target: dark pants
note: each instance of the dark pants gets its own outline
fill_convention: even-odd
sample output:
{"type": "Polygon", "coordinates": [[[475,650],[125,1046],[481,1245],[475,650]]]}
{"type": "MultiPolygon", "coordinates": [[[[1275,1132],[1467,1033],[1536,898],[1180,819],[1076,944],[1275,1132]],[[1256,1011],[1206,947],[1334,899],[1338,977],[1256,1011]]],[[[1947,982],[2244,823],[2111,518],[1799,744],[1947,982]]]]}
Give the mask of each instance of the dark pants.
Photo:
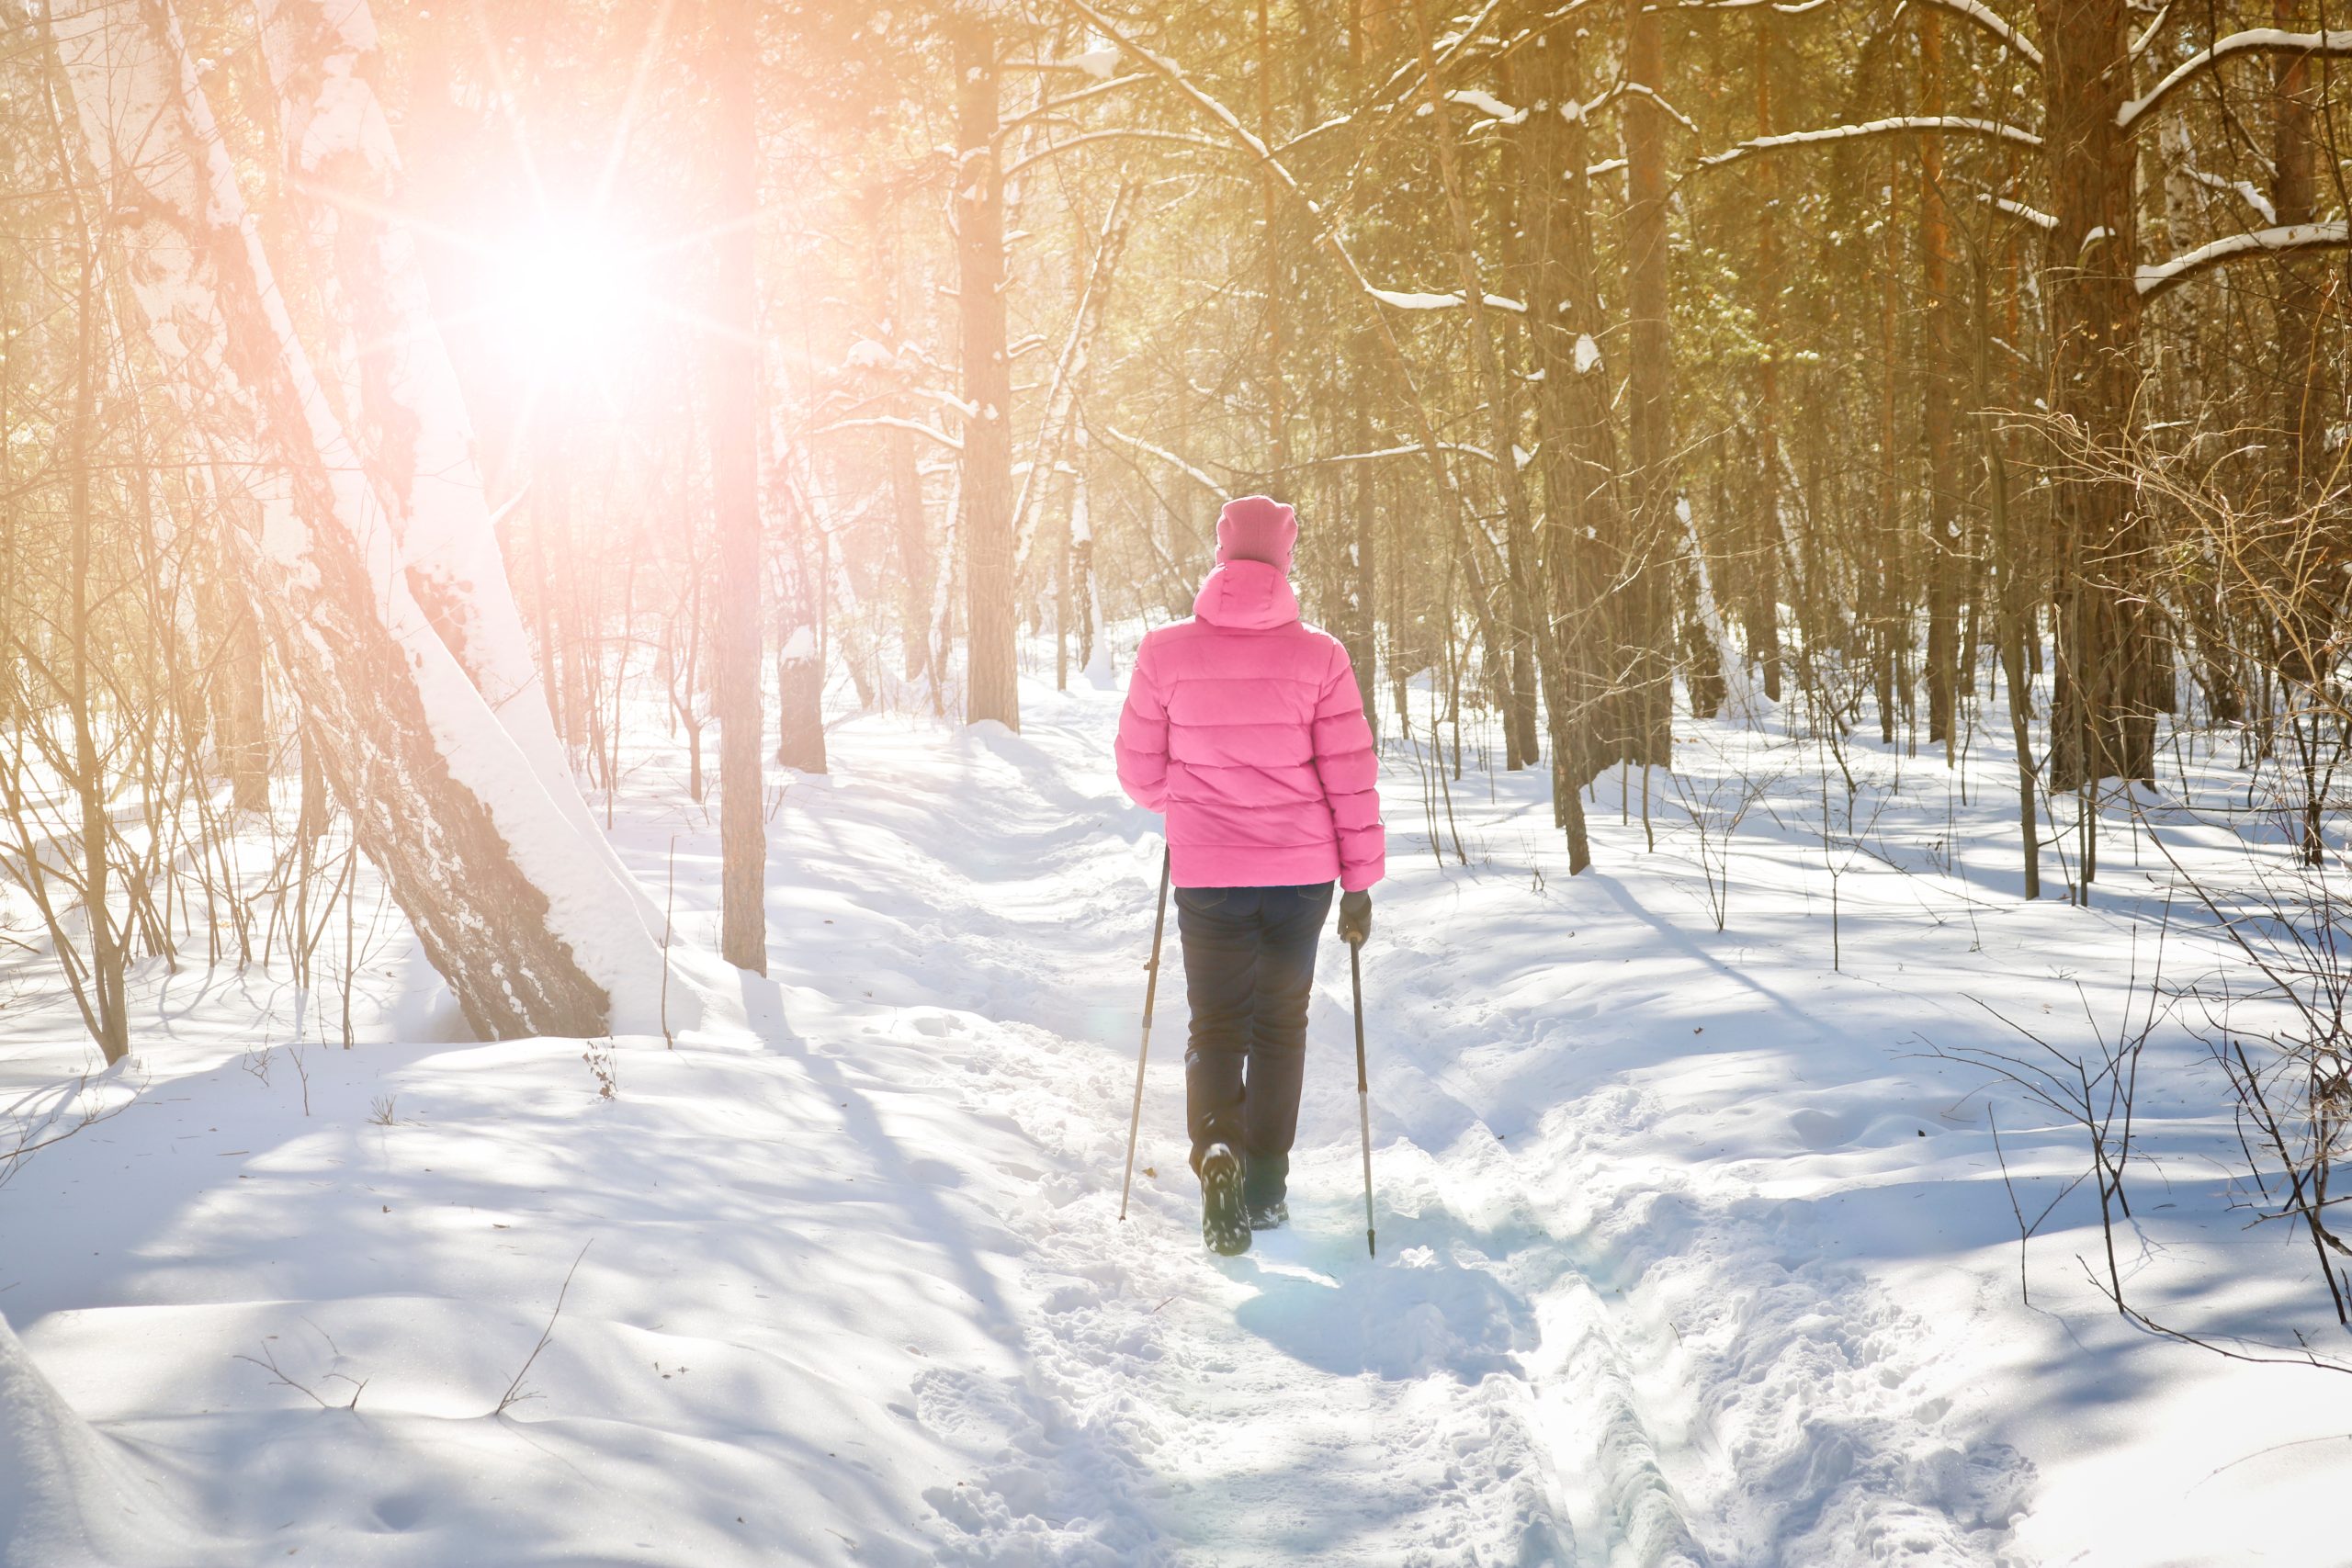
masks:
{"type": "Polygon", "coordinates": [[[1253,1204],[1270,1204],[1284,1198],[1303,1077],[1304,1047],[1317,940],[1331,906],[1332,885],[1175,889],[1191,1016],[1187,1055],[1188,1123],[1194,1171],[1210,1145],[1224,1142],[1242,1156],[1245,1200],[1253,1204]]]}

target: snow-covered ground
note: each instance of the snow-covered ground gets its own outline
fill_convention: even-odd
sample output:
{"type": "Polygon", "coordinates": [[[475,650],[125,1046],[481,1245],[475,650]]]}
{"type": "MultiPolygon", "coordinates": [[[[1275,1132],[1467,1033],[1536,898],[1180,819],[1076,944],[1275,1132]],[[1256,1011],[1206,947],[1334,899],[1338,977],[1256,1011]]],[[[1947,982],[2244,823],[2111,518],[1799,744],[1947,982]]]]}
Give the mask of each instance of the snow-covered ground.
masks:
{"type": "MultiPolygon", "coordinates": [[[[2092,1190],[2074,1188],[2021,1253],[2012,1200],[2031,1218],[2085,1168],[2084,1135],[1951,1051],[2024,1048],[2008,1019],[2074,1052],[2140,1009],[2159,964],[2186,983],[2227,959],[2177,903],[2165,931],[2158,854],[2110,825],[2096,908],[2018,901],[2010,774],[1981,754],[1967,776],[1858,741],[1856,816],[1826,753],[1780,727],[1678,722],[1685,784],[1651,782],[1655,851],[1615,775],[1593,792],[1594,870],[1570,880],[1538,779],[1468,772],[1430,803],[1414,750],[1389,735],[1391,863],[1365,964],[1381,1255],[1364,1256],[1344,950],[1326,947],[1289,1230],[1230,1261],[1203,1252],[1182,1138],[1182,990],[1171,936],[1131,1219],[1115,1214],[1159,859],[1157,821],[1119,796],[1108,761],[1116,692],[1030,684],[1022,734],[871,715],[835,727],[831,777],[792,779],[770,822],[772,968],[682,1036],[468,1044],[404,949],[381,942],[362,970],[356,1049],[344,1050],[337,986],[306,997],[263,974],[145,973],[136,1062],[78,1092],[116,1112],[20,1163],[1,1192],[0,1553],[9,1564],[1161,1563],[2343,1564],[2352,1438],[2340,1374],[2229,1360],[2131,1327],[2096,1291],[2104,1255],[2092,1190]]],[[[2187,1330],[2345,1349],[2308,1249],[2283,1224],[2247,1228],[2218,1072],[2176,1021],[2150,1036],[2118,1247],[2134,1304],[2187,1330]]],[[[617,843],[660,901],[672,870],[681,942],[707,945],[714,921],[716,822],[650,751],[618,806],[617,843]]],[[[35,959],[0,975],[0,1100],[22,1119],[71,1095],[86,1050],[35,959]]]]}

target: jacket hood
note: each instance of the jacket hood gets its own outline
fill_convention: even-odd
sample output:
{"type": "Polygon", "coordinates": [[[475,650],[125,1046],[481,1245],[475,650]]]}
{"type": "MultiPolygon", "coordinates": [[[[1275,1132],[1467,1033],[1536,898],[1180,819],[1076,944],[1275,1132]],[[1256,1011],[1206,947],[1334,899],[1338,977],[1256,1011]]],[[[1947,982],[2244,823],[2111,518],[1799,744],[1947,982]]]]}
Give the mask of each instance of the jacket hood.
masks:
{"type": "Polygon", "coordinates": [[[1223,562],[1209,573],[1195,598],[1194,615],[1204,622],[1231,629],[1265,630],[1299,621],[1299,604],[1284,570],[1268,562],[1237,558],[1223,562]]]}

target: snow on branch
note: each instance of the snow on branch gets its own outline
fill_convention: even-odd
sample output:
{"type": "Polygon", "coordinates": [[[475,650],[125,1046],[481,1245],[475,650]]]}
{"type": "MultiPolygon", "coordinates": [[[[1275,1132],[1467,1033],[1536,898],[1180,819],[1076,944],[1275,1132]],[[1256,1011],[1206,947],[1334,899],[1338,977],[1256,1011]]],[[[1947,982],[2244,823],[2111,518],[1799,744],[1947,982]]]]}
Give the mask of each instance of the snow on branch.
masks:
{"type": "Polygon", "coordinates": [[[1112,128],[1082,133],[1065,141],[1049,144],[1007,165],[1002,172],[1003,177],[1009,179],[1020,172],[1057,154],[1085,144],[1113,140],[1141,140],[1182,144],[1221,152],[1232,152],[1228,144],[1219,140],[1182,132],[1140,128],[1112,128]]]}
{"type": "Polygon", "coordinates": [[[979,406],[943,389],[922,387],[911,387],[906,389],[910,395],[926,400],[967,420],[978,419],[980,413],[979,406]]]}
{"type": "Polygon", "coordinates": [[[1318,135],[1352,124],[1356,117],[1351,113],[1332,117],[1283,142],[1273,150],[1278,154],[1289,152],[1318,135]]]}
{"type": "MultiPolygon", "coordinates": [[[[1921,0],[1925,3],[1953,12],[1985,32],[2023,60],[2039,68],[2044,63],[2040,48],[1981,0],[1921,0]]],[[[1666,4],[1650,4],[1644,8],[1653,11],[1735,11],[1767,9],[1786,16],[1804,15],[1827,4],[1828,0],[1671,0],[1666,4]]]]}
{"type": "MultiPolygon", "coordinates": [[[[1426,449],[1417,442],[1371,450],[1327,455],[1306,459],[1297,466],[1305,468],[1326,467],[1392,458],[1426,457],[1426,449]]],[[[1442,450],[1477,457],[1490,464],[1495,462],[1494,455],[1486,448],[1468,444],[1447,442],[1439,444],[1442,450]]],[[[1522,450],[1517,453],[1520,468],[1524,468],[1532,456],[1522,450]]]]}
{"type": "Polygon", "coordinates": [[[1200,468],[1165,448],[1107,425],[1102,427],[1102,433],[1124,444],[1158,458],[1187,476],[1221,501],[1232,499],[1227,490],[1200,468]]]}
{"type": "Polygon", "coordinates": [[[1491,118],[1495,122],[1506,126],[1517,126],[1526,121],[1529,109],[1506,104],[1484,90],[1472,88],[1448,90],[1443,96],[1447,102],[1478,110],[1491,118]]]}
{"type": "MultiPolygon", "coordinates": [[[[1382,303],[1399,310],[1429,310],[1464,308],[1466,297],[1460,293],[1437,293],[1401,291],[1367,288],[1366,292],[1382,303]]],[[[1528,307],[1521,299],[1488,293],[1483,296],[1485,306],[1525,315],[1528,307]]]]}
{"type": "Polygon", "coordinates": [[[1138,72],[1097,82],[1088,86],[1046,100],[1020,115],[1007,118],[999,126],[995,139],[1000,144],[1015,131],[1038,120],[1060,116],[1072,106],[1150,79],[1148,73],[1138,72]]]}
{"type": "Polygon", "coordinates": [[[1999,41],[2014,53],[2038,68],[2044,65],[2044,57],[2037,46],[2020,33],[2008,22],[1979,0],[1927,0],[1931,4],[1958,14],[1999,41]]]}
{"type": "Polygon", "coordinates": [[[2267,28],[2248,29],[2226,36],[2207,49],[2186,59],[2144,95],[2124,104],[2117,112],[2116,125],[2127,134],[2176,91],[2226,60],[2246,54],[2352,55],[2352,28],[2299,33],[2267,28]]]}
{"type": "Polygon", "coordinates": [[[1375,288],[1321,209],[1289,168],[1222,103],[1193,82],[1182,65],[1120,32],[1109,17],[1086,0],[1062,0],[1062,4],[1130,54],[1149,72],[1174,87],[1251,155],[1304,209],[1318,229],[1318,241],[1329,247],[1357,288],[1374,301],[1390,302],[1388,292],[1375,288]]]}
{"type": "Polygon", "coordinates": [[[1894,134],[1945,133],[1975,135],[2037,149],[2043,145],[2041,136],[2005,122],[1965,117],[1938,116],[1901,116],[1849,125],[1757,138],[1700,159],[1699,168],[1718,167],[1754,153],[1795,146],[1894,134]]]}
{"type": "Polygon", "coordinates": [[[1803,15],[1826,6],[1829,0],[1679,0],[1669,7],[1649,6],[1653,10],[1668,8],[1679,11],[1730,11],[1769,9],[1782,15],[1803,15]]]}
{"type": "Polygon", "coordinates": [[[1978,195],[1980,200],[1991,206],[1997,210],[2048,232],[2055,231],[2058,220],[2055,216],[2016,200],[1980,191],[1978,195]]]}
{"type": "Polygon", "coordinates": [[[813,436],[862,428],[896,428],[921,434],[947,448],[960,452],[964,446],[961,439],[923,422],[898,416],[875,415],[835,421],[808,433],[813,436]]]}
{"type": "Polygon", "coordinates": [[[1101,33],[1136,59],[1149,73],[1169,83],[1245,149],[1320,219],[1320,209],[1289,171],[1228,107],[1193,83],[1182,65],[1122,33],[1110,17],[1084,0],[1062,0],[1065,6],[1094,26],[1101,33]]]}
{"type": "MultiPolygon", "coordinates": [[[[1429,410],[1416,389],[1412,369],[1380,303],[1377,291],[1329,217],[1288,167],[1225,106],[1193,82],[1182,65],[1128,36],[1091,0],[1058,0],[1063,9],[1085,21],[1193,103],[1224,132],[1247,150],[1281,188],[1301,206],[1317,229],[1317,243],[1328,248],[1364,299],[1373,327],[1386,352],[1415,415],[1421,447],[1434,484],[1442,494],[1452,494],[1444,458],[1429,410]]],[[[1457,43],[1476,35],[1500,1],[1491,0],[1457,43]]],[[[1183,465],[1196,478],[1222,494],[1222,491],[1187,465],[1183,465]]]]}
{"type": "Polygon", "coordinates": [[[2250,182],[2243,179],[2233,181],[2190,165],[2184,165],[2183,171],[2191,181],[2219,194],[2243,200],[2267,225],[2276,225],[2277,215],[2273,202],[2250,182]]]}
{"type": "Polygon", "coordinates": [[[2154,299],[2202,272],[2247,256],[2290,254],[2307,251],[2352,248],[2352,223],[2332,221],[2279,226],[2223,237],[2159,264],[2144,265],[2136,269],[2135,287],[2142,299],[2154,299]]]}
{"type": "Polygon", "coordinates": [[[1695,135],[1699,133],[1699,128],[1685,115],[1646,84],[1632,81],[1621,83],[1618,89],[1622,94],[1645,96],[1662,111],[1695,135]]]}

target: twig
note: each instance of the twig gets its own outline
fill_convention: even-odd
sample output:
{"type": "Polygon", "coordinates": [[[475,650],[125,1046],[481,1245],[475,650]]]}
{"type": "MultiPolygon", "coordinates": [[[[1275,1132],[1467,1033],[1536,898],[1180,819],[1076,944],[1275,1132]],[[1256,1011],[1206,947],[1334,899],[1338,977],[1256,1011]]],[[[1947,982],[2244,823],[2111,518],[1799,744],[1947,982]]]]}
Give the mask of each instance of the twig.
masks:
{"type": "Polygon", "coordinates": [[[566,1275],[553,1311],[536,1345],[502,1395],[492,1414],[501,1416],[514,1404],[540,1396],[535,1392],[521,1391],[522,1381],[551,1338],[553,1328],[560,1316],[573,1276],[593,1240],[584,1244],[566,1275]]]}

